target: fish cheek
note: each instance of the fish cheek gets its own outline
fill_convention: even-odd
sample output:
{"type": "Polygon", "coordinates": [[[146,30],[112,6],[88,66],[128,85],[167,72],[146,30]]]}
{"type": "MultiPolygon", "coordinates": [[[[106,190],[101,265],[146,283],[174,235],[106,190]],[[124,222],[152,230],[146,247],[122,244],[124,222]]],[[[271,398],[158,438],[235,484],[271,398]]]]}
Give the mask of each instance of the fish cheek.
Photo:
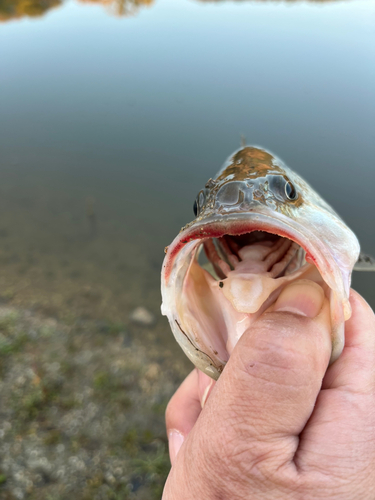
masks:
{"type": "Polygon", "coordinates": [[[210,281],[215,282],[215,281],[208,272],[201,268],[197,261],[193,261],[185,279],[184,286],[179,309],[182,324],[186,334],[194,345],[210,357],[215,358],[219,358],[222,362],[226,362],[228,358],[226,347],[227,337],[227,331],[220,306],[210,285],[210,281]]]}

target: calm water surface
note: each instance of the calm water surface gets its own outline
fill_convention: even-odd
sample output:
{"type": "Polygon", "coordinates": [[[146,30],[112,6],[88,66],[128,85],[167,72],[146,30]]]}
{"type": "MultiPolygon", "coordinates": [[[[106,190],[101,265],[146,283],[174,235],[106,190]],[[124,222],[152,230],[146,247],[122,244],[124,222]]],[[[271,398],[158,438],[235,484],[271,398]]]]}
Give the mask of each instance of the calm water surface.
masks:
{"type": "MultiPolygon", "coordinates": [[[[193,215],[192,206],[197,192],[231,152],[239,146],[242,133],[249,143],[268,147],[305,178],[328,200],[356,232],[365,251],[375,254],[375,189],[374,92],[375,84],[374,43],[375,2],[368,1],[272,2],[214,2],[194,0],[83,1],[58,1],[26,3],[0,0],[0,295],[13,303],[36,307],[51,315],[90,317],[127,323],[130,310],[143,304],[159,315],[159,275],[164,248],[193,215]]],[[[375,274],[361,274],[354,277],[354,286],[375,306],[375,274]]],[[[165,342],[173,342],[165,321],[159,318],[159,330],[165,332],[165,342]]]]}

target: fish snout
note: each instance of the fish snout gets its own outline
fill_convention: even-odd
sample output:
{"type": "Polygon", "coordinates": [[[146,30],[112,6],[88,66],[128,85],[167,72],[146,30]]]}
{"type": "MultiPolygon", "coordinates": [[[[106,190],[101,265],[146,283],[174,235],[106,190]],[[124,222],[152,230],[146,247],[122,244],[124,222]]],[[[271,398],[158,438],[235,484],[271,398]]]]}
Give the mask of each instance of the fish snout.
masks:
{"type": "Polygon", "coordinates": [[[266,179],[256,179],[252,180],[227,182],[220,187],[215,196],[215,210],[219,212],[219,213],[235,211],[248,211],[261,205],[270,205],[270,198],[268,188],[268,183],[266,179]]]}

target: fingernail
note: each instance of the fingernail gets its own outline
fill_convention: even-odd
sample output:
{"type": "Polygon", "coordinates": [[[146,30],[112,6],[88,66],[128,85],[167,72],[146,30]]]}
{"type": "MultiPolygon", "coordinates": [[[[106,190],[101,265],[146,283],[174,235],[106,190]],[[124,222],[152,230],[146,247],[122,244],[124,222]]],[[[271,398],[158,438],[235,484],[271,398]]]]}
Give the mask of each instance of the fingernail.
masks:
{"type": "Polygon", "coordinates": [[[272,310],[280,312],[289,312],[311,318],[314,318],[318,315],[322,308],[325,296],[323,290],[319,285],[312,281],[306,280],[300,280],[286,286],[279,296],[272,310]]]}
{"type": "Polygon", "coordinates": [[[169,443],[169,451],[171,463],[173,465],[175,459],[182,445],[184,440],[184,436],[179,431],[175,430],[171,430],[169,433],[168,437],[169,443]]]}

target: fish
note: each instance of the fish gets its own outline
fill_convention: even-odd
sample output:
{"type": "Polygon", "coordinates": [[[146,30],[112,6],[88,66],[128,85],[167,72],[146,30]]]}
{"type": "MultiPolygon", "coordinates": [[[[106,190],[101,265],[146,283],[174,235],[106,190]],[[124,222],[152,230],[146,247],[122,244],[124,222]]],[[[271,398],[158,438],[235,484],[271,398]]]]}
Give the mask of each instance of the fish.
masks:
{"type": "Polygon", "coordinates": [[[329,303],[332,350],[330,364],[339,357],[345,344],[345,322],[352,316],[349,298],[352,270],[375,271],[375,259],[360,252],[358,238],[333,209],[312,187],[271,152],[258,146],[243,146],[230,156],[214,178],[210,178],[198,194],[194,203],[194,220],[186,225],[167,248],[162,268],[161,284],[162,302],[161,311],[167,318],[175,338],[194,365],[217,381],[239,339],[263,313],[271,307],[285,286],[296,280],[309,280],[322,288],[329,303]]]}

